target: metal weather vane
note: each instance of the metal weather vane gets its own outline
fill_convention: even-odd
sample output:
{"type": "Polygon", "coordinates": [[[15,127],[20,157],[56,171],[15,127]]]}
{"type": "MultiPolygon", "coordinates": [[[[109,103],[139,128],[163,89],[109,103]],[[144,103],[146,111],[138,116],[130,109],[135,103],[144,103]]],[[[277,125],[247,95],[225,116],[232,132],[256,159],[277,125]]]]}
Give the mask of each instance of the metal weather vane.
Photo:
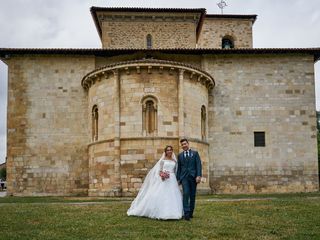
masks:
{"type": "Polygon", "coordinates": [[[218,3],[217,4],[218,6],[221,10],[221,14],[223,14],[223,9],[227,6],[228,6],[224,0],[222,0],[218,3]]]}

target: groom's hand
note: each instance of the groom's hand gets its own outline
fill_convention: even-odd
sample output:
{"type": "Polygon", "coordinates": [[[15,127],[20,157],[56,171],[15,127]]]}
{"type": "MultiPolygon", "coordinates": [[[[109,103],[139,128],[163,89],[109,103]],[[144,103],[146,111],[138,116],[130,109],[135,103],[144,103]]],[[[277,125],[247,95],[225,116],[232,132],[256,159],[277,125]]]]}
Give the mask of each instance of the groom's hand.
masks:
{"type": "Polygon", "coordinates": [[[196,183],[200,183],[201,181],[201,176],[197,176],[196,179],[196,183]]]}

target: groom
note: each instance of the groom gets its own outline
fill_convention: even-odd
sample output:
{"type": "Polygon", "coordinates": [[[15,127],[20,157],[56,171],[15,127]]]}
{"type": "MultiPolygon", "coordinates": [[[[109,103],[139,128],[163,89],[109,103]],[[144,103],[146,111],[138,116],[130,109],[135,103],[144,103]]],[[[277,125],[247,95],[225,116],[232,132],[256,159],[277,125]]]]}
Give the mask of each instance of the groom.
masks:
{"type": "Polygon", "coordinates": [[[179,141],[183,150],[178,156],[178,161],[177,180],[179,184],[182,184],[183,192],[183,202],[184,216],[185,220],[189,220],[193,217],[193,213],[195,205],[196,188],[198,183],[200,183],[202,174],[202,169],[200,156],[199,156],[198,152],[190,149],[188,140],[184,138],[179,141]]]}

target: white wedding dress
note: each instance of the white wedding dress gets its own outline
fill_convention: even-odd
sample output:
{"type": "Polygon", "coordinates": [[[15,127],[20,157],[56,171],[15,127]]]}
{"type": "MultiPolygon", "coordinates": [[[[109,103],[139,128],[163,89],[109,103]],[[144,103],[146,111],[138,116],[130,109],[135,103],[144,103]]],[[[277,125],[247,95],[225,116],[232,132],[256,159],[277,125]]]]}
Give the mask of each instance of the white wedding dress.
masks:
{"type": "Polygon", "coordinates": [[[161,158],[153,168],[149,172],[146,177],[144,182],[137,196],[132,203],[131,206],[127,212],[127,216],[140,216],[163,220],[170,219],[178,219],[182,218],[183,211],[182,200],[182,195],[177,182],[176,177],[177,162],[175,156],[172,157],[176,160],[166,160],[163,153],[163,155],[161,158]],[[160,170],[170,172],[170,177],[163,181],[159,175],[160,170]]]}

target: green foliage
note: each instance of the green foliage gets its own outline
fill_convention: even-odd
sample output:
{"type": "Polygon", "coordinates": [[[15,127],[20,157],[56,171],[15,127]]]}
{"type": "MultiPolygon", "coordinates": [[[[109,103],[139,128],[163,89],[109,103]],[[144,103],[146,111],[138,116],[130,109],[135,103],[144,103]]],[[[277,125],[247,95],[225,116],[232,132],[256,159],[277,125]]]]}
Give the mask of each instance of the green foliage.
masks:
{"type": "Polygon", "coordinates": [[[6,168],[2,168],[1,170],[0,168],[0,177],[2,180],[6,180],[6,168]]]}
{"type": "Polygon", "coordinates": [[[317,123],[317,128],[319,132],[320,130],[320,111],[316,111],[317,123]]]}
{"type": "Polygon", "coordinates": [[[47,198],[29,198],[7,197],[1,198],[2,203],[0,206],[2,218],[0,222],[1,239],[80,239],[140,239],[198,239],[220,239],[224,240],[239,239],[253,240],[262,239],[274,240],[279,239],[287,239],[316,240],[320,239],[320,192],[309,194],[292,194],[250,195],[225,196],[222,198],[214,196],[202,196],[198,199],[194,218],[189,222],[182,220],[161,221],[152,219],[126,216],[126,212],[130,205],[130,201],[119,199],[115,201],[103,198],[65,198],[61,197],[47,198]]]}
{"type": "Polygon", "coordinates": [[[319,176],[320,178],[320,132],[318,131],[317,135],[317,139],[318,153],[318,162],[319,176]]]}

